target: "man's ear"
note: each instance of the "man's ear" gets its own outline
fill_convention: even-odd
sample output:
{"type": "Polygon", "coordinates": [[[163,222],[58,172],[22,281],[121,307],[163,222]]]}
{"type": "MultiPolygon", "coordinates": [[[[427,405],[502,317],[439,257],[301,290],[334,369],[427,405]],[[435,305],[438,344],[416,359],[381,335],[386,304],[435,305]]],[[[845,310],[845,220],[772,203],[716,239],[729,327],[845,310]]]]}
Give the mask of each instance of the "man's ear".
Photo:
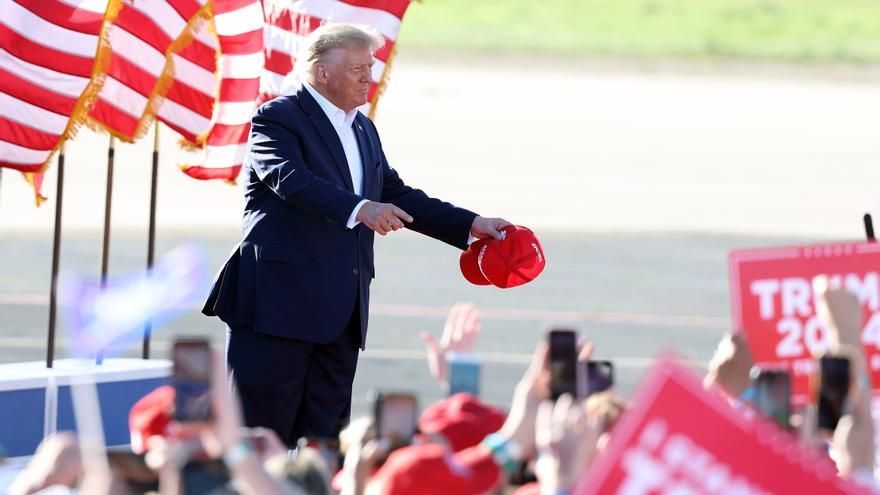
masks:
{"type": "Polygon", "coordinates": [[[325,82],[327,78],[327,72],[324,64],[318,63],[313,65],[313,71],[314,77],[317,82],[325,82]]]}

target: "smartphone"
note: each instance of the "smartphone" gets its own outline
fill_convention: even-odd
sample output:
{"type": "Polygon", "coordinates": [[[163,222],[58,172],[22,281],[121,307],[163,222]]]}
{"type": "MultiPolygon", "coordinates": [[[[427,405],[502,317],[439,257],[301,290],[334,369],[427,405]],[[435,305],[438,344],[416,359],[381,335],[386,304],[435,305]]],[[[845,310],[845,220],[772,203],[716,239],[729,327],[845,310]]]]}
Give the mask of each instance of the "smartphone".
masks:
{"type": "Polygon", "coordinates": [[[340,443],[338,438],[308,437],[303,437],[298,440],[297,444],[298,448],[310,448],[316,450],[326,463],[330,474],[336,474],[342,467],[344,459],[340,451],[340,443]]]}
{"type": "Polygon", "coordinates": [[[471,354],[450,353],[448,358],[449,374],[449,395],[453,395],[457,393],[464,392],[468,393],[479,398],[481,364],[479,360],[475,355],[471,354]]]}
{"type": "Polygon", "coordinates": [[[848,395],[851,379],[850,363],[848,358],[843,357],[823,356],[819,361],[818,379],[813,388],[817,412],[818,428],[833,431],[836,427],[843,413],[846,400],[848,395]]]}
{"type": "Polygon", "coordinates": [[[377,437],[386,437],[392,440],[392,444],[401,443],[409,443],[416,431],[418,416],[417,400],[415,394],[399,392],[377,392],[374,399],[374,418],[377,437]]]}
{"type": "Polygon", "coordinates": [[[612,362],[605,360],[591,360],[581,364],[585,366],[586,386],[584,397],[610,389],[614,383],[614,367],[612,362]]]}
{"type": "Polygon", "coordinates": [[[172,383],[175,390],[175,404],[174,413],[176,421],[185,422],[208,422],[213,418],[210,393],[211,387],[211,358],[210,345],[206,339],[179,339],[174,343],[172,353],[173,366],[172,383]]]}
{"type": "Polygon", "coordinates": [[[229,495],[239,493],[231,489],[230,482],[230,474],[225,464],[222,460],[205,460],[201,461],[190,461],[182,468],[181,473],[182,495],[229,495]]]}
{"type": "Polygon", "coordinates": [[[550,377],[551,375],[551,396],[554,401],[564,394],[569,394],[573,397],[578,396],[577,344],[577,339],[575,331],[566,329],[553,329],[548,335],[550,377]]]}
{"type": "Polygon", "coordinates": [[[109,448],[106,453],[108,461],[111,471],[116,478],[122,481],[133,495],[140,495],[159,491],[159,483],[158,474],[148,467],[145,461],[145,455],[132,453],[126,449],[109,448]]]}
{"type": "Polygon", "coordinates": [[[791,380],[788,371],[777,369],[764,369],[755,367],[751,373],[751,386],[753,390],[752,406],[764,416],[773,421],[783,430],[789,430],[791,411],[790,403],[791,391],[791,380]]]}

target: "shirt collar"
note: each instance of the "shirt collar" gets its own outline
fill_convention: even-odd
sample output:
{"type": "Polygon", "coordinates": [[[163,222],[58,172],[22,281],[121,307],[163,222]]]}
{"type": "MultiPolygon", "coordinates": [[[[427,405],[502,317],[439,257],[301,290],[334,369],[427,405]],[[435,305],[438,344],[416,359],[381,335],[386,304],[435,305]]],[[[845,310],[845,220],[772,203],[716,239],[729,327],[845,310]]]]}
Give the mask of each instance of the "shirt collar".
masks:
{"type": "Polygon", "coordinates": [[[334,127],[346,129],[351,127],[358,112],[357,108],[349,112],[345,112],[333,104],[308,83],[304,81],[303,85],[309,93],[316,101],[334,126],[334,127]]]}

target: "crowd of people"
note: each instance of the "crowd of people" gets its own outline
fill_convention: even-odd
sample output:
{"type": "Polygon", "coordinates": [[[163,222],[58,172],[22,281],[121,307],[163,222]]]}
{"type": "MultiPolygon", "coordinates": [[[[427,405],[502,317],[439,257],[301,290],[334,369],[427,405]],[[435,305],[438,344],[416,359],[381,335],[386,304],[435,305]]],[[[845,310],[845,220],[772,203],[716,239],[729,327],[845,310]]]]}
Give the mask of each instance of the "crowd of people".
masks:
{"type": "MultiPolygon", "coordinates": [[[[334,439],[304,440],[295,446],[284,445],[270,429],[244,427],[239,405],[228,385],[222,358],[214,356],[211,396],[214,420],[206,424],[183,424],[173,420],[174,390],[169,386],[158,388],[138,402],[131,411],[132,451],[95,452],[80,444],[75,434],[65,431],[47,438],[9,489],[11,495],[79,493],[189,493],[397,495],[408,494],[573,494],[594,461],[603,454],[619,420],[631,406],[612,389],[580,398],[566,394],[552,401],[548,345],[540,341],[529,366],[516,387],[506,412],[467,393],[455,393],[421,411],[416,432],[410,439],[391,434],[377,435],[374,416],[356,418],[334,439]]],[[[799,439],[804,449],[812,449],[836,463],[838,475],[875,490],[875,452],[870,380],[859,342],[862,312],[858,298],[840,287],[824,287],[817,298],[817,312],[831,335],[829,354],[848,358],[852,372],[846,403],[835,429],[817,427],[815,405],[796,411],[780,427],[799,439]]],[[[759,409],[750,407],[755,373],[751,355],[740,332],[723,336],[705,374],[704,387],[723,396],[731,406],[746,416],[760,414],[759,409]]],[[[423,333],[431,373],[441,387],[449,388],[449,354],[473,352],[480,325],[478,311],[473,305],[460,304],[452,307],[440,340],[423,333]]],[[[589,360],[597,342],[580,341],[578,360],[589,360]]]]}

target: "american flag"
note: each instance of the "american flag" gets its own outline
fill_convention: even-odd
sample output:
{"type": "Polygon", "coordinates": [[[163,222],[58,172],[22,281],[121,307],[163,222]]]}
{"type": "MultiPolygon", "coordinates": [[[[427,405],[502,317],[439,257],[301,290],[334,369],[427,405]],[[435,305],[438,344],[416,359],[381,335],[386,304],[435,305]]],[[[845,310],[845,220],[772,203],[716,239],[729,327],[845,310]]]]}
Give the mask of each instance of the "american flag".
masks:
{"type": "Polygon", "coordinates": [[[158,119],[179,133],[186,141],[195,143],[198,135],[206,132],[209,127],[215,101],[216,77],[215,77],[218,41],[210,29],[208,21],[200,26],[191,40],[180,50],[171,54],[171,60],[175,68],[175,74],[164,100],[160,104],[156,115],[158,119]]]}
{"type": "Polygon", "coordinates": [[[69,138],[87,113],[91,121],[126,140],[138,137],[155,117],[182,135],[182,146],[206,151],[200,163],[180,166],[186,174],[194,178],[235,180],[242,165],[251,116],[259,103],[283,94],[290,83],[299,44],[306,35],[324,22],[349,22],[373,27],[386,38],[386,46],[377,53],[370,93],[371,114],[387,78],[389,63],[408,0],[153,0],[0,0],[0,105],[0,167],[10,167],[27,172],[40,172],[62,139],[69,138]]]}
{"type": "Polygon", "coordinates": [[[183,43],[201,23],[207,14],[206,0],[139,0],[123,2],[111,0],[104,29],[104,42],[110,53],[110,61],[100,90],[89,115],[93,122],[116,137],[129,142],[141,136],[148,130],[157,106],[174,77],[185,79],[187,73],[166,60],[166,54],[174,45],[183,43]]]}
{"type": "MultiPolygon", "coordinates": [[[[250,118],[257,104],[284,94],[295,79],[292,75],[300,42],[313,30],[325,22],[347,22],[373,27],[386,38],[385,46],[376,53],[377,62],[374,66],[369,97],[371,115],[381,93],[383,84],[387,81],[388,63],[392,56],[404,13],[411,0],[263,0],[265,60],[259,67],[259,88],[254,87],[255,79],[249,79],[248,91],[238,91],[240,105],[230,110],[225,123],[215,123],[206,141],[207,157],[200,165],[182,167],[185,173],[197,179],[219,179],[236,180],[244,157],[250,118]],[[255,105],[248,107],[245,97],[255,105]],[[257,88],[259,96],[250,97],[257,88]]],[[[221,89],[227,84],[229,77],[224,74],[221,80],[221,89]]],[[[225,101],[222,93],[217,104],[221,108],[225,101]]],[[[225,53],[221,36],[221,53],[225,53]]]]}
{"type": "MultiPolygon", "coordinates": [[[[206,132],[193,138],[186,134],[182,135],[192,144],[206,149],[205,157],[200,164],[181,166],[182,170],[191,177],[202,179],[218,179],[235,180],[243,162],[250,121],[258,102],[260,78],[264,65],[264,20],[260,2],[245,2],[233,0],[214,0],[214,10],[213,24],[219,43],[217,99],[212,117],[206,132]]],[[[164,116],[159,109],[165,123],[175,128],[180,127],[180,123],[164,116]]]]}
{"type": "Polygon", "coordinates": [[[102,61],[96,57],[101,27],[108,0],[0,0],[0,70],[0,166],[27,172],[40,172],[58,146],[62,136],[70,137],[84,117],[84,106],[99,88],[99,82],[93,78],[93,69],[100,69],[102,61]]]}

